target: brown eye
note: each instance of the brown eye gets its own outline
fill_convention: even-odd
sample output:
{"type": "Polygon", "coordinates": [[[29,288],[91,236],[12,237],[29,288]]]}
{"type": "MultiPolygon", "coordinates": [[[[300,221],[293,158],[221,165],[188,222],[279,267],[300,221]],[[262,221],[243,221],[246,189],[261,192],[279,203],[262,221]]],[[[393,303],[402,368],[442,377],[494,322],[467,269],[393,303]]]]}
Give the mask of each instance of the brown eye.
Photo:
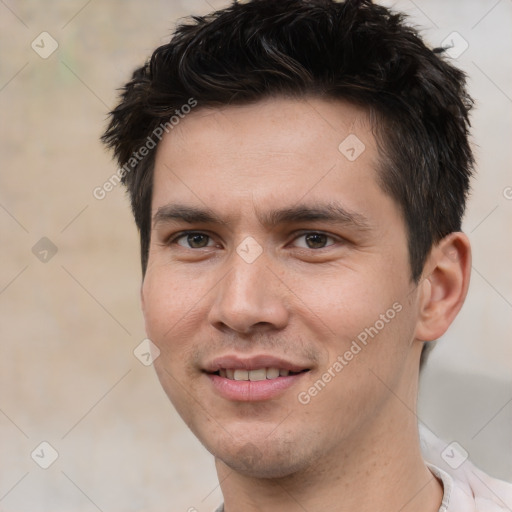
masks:
{"type": "Polygon", "coordinates": [[[315,249],[321,248],[325,247],[329,238],[331,238],[326,235],[321,233],[310,233],[305,235],[305,240],[308,248],[315,249]]]}
{"type": "Polygon", "coordinates": [[[195,249],[209,247],[207,246],[211,245],[211,240],[209,236],[203,233],[197,233],[188,233],[183,235],[176,239],[177,244],[183,247],[195,249]]]}
{"type": "Polygon", "coordinates": [[[297,247],[304,249],[321,249],[332,245],[337,241],[334,237],[324,233],[318,232],[307,232],[300,235],[295,239],[294,244],[297,247]]]}
{"type": "Polygon", "coordinates": [[[304,249],[321,249],[329,247],[343,242],[343,239],[334,236],[326,233],[320,232],[311,231],[309,232],[303,232],[297,236],[294,240],[292,245],[299,248],[304,249]]]}

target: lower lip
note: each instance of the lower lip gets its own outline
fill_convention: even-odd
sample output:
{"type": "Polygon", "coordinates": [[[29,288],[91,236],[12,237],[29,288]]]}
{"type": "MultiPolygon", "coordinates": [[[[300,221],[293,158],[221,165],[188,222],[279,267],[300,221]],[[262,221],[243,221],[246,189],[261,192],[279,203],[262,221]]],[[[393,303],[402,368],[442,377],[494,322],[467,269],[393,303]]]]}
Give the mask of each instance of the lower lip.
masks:
{"type": "Polygon", "coordinates": [[[224,398],[233,401],[241,401],[245,402],[256,401],[264,401],[278,397],[300,380],[307,371],[292,375],[279,377],[272,379],[257,381],[238,381],[225,378],[215,374],[206,374],[218,393],[224,398]]]}

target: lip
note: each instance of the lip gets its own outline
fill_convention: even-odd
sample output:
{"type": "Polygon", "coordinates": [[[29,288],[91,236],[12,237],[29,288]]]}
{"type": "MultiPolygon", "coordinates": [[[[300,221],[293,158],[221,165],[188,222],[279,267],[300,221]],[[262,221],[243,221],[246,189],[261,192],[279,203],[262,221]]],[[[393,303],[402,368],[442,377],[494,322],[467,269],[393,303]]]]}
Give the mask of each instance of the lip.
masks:
{"type": "Polygon", "coordinates": [[[258,401],[263,401],[277,398],[301,380],[310,368],[306,365],[288,361],[282,358],[268,355],[260,355],[249,357],[242,357],[235,355],[227,355],[216,358],[205,366],[204,371],[215,391],[222,397],[228,400],[245,402],[258,401]],[[237,381],[222,377],[214,373],[222,369],[244,369],[249,371],[264,368],[277,368],[301,373],[259,381],[237,381]]]}
{"type": "Polygon", "coordinates": [[[249,371],[261,368],[276,368],[289,370],[291,372],[300,372],[307,369],[310,369],[307,364],[293,363],[284,359],[269,355],[262,354],[250,357],[242,357],[235,355],[227,355],[218,357],[204,366],[204,371],[208,373],[213,373],[218,371],[221,369],[244,369],[249,371]]]}
{"type": "Polygon", "coordinates": [[[277,398],[303,378],[307,372],[286,376],[281,376],[274,379],[270,379],[261,381],[237,381],[222,377],[215,374],[205,374],[213,386],[216,392],[226,399],[232,401],[250,402],[253,401],[263,401],[277,398]]]}

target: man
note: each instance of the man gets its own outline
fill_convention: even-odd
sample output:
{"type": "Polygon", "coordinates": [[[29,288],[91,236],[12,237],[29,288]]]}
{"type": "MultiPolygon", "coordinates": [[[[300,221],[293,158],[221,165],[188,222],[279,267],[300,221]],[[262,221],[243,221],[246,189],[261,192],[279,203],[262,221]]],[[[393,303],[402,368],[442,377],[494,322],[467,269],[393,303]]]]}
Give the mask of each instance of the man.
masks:
{"type": "MultiPolygon", "coordinates": [[[[143,279],[141,298],[147,333],[160,353],[154,364],[162,386],[187,425],[214,456],[227,512],[273,510],[410,512],[508,510],[512,506],[510,486],[487,476],[466,461],[453,476],[422,458],[415,412],[419,371],[431,344],[445,332],[462,306],[468,287],[471,263],[469,240],[460,230],[473,162],[468,136],[470,103],[463,74],[426,46],[400,16],[368,1],[296,0],[252,0],[182,24],[169,43],[158,48],[126,85],[102,140],[115,151],[140,233],[143,279]]],[[[443,449],[426,435],[433,457],[443,449]]]]}

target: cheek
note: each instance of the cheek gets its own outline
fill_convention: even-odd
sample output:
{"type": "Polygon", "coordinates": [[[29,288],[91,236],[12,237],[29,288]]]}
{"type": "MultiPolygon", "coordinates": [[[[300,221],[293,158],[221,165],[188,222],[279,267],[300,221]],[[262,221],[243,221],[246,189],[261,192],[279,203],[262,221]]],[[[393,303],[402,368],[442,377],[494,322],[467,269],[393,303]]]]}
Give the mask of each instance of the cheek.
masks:
{"type": "Polygon", "coordinates": [[[200,314],[204,307],[205,293],[202,293],[202,289],[198,289],[198,284],[179,273],[153,267],[150,272],[146,274],[142,289],[143,308],[146,330],[149,338],[160,348],[177,348],[180,339],[186,339],[191,333],[190,329],[195,325],[197,327],[200,314]]]}
{"type": "Polygon", "coordinates": [[[196,407],[190,397],[196,394],[194,390],[195,383],[193,371],[189,363],[193,360],[193,348],[189,341],[197,336],[197,332],[205,317],[204,302],[199,300],[199,293],[191,281],[178,272],[171,272],[164,268],[160,268],[158,272],[154,266],[151,271],[146,274],[142,290],[144,305],[143,310],[147,336],[160,349],[160,354],[153,364],[159,380],[166,394],[187,425],[192,423],[196,407]]]}
{"type": "Polygon", "coordinates": [[[400,385],[402,373],[407,366],[409,352],[409,341],[414,333],[411,324],[410,312],[399,300],[386,307],[380,308],[378,304],[366,304],[367,309],[361,308],[357,305],[350,308],[346,306],[342,316],[333,324],[336,335],[332,337],[329,346],[329,363],[319,371],[303,390],[302,403],[309,401],[305,408],[311,415],[312,421],[324,422],[326,411],[330,411],[331,417],[327,427],[341,437],[348,435],[371,418],[375,417],[395,394],[401,396],[400,385]],[[384,314],[384,321],[379,317],[384,314]]]}
{"type": "MultiPolygon", "coordinates": [[[[378,375],[385,382],[392,381],[405,363],[414,333],[414,312],[411,307],[409,297],[409,288],[406,280],[391,276],[383,278],[371,268],[365,272],[337,272],[322,281],[322,293],[318,293],[318,287],[310,286],[310,301],[308,305],[329,330],[328,338],[321,340],[328,353],[329,366],[322,371],[330,369],[336,376],[332,390],[337,387],[338,392],[330,398],[336,401],[339,397],[346,405],[349,396],[354,403],[372,401],[383,386],[378,380],[378,375]]],[[[307,281],[302,288],[309,286],[307,281]]]]}
{"type": "Polygon", "coordinates": [[[366,328],[370,328],[378,321],[378,327],[382,330],[380,315],[385,315],[384,320],[394,319],[396,312],[393,308],[393,303],[400,302],[400,297],[404,294],[398,288],[396,280],[387,281],[380,278],[369,268],[363,269],[335,268],[321,275],[297,276],[294,282],[293,288],[299,299],[304,305],[304,313],[311,317],[315,317],[327,327],[334,338],[340,338],[343,344],[349,339],[354,339],[366,328]]]}

